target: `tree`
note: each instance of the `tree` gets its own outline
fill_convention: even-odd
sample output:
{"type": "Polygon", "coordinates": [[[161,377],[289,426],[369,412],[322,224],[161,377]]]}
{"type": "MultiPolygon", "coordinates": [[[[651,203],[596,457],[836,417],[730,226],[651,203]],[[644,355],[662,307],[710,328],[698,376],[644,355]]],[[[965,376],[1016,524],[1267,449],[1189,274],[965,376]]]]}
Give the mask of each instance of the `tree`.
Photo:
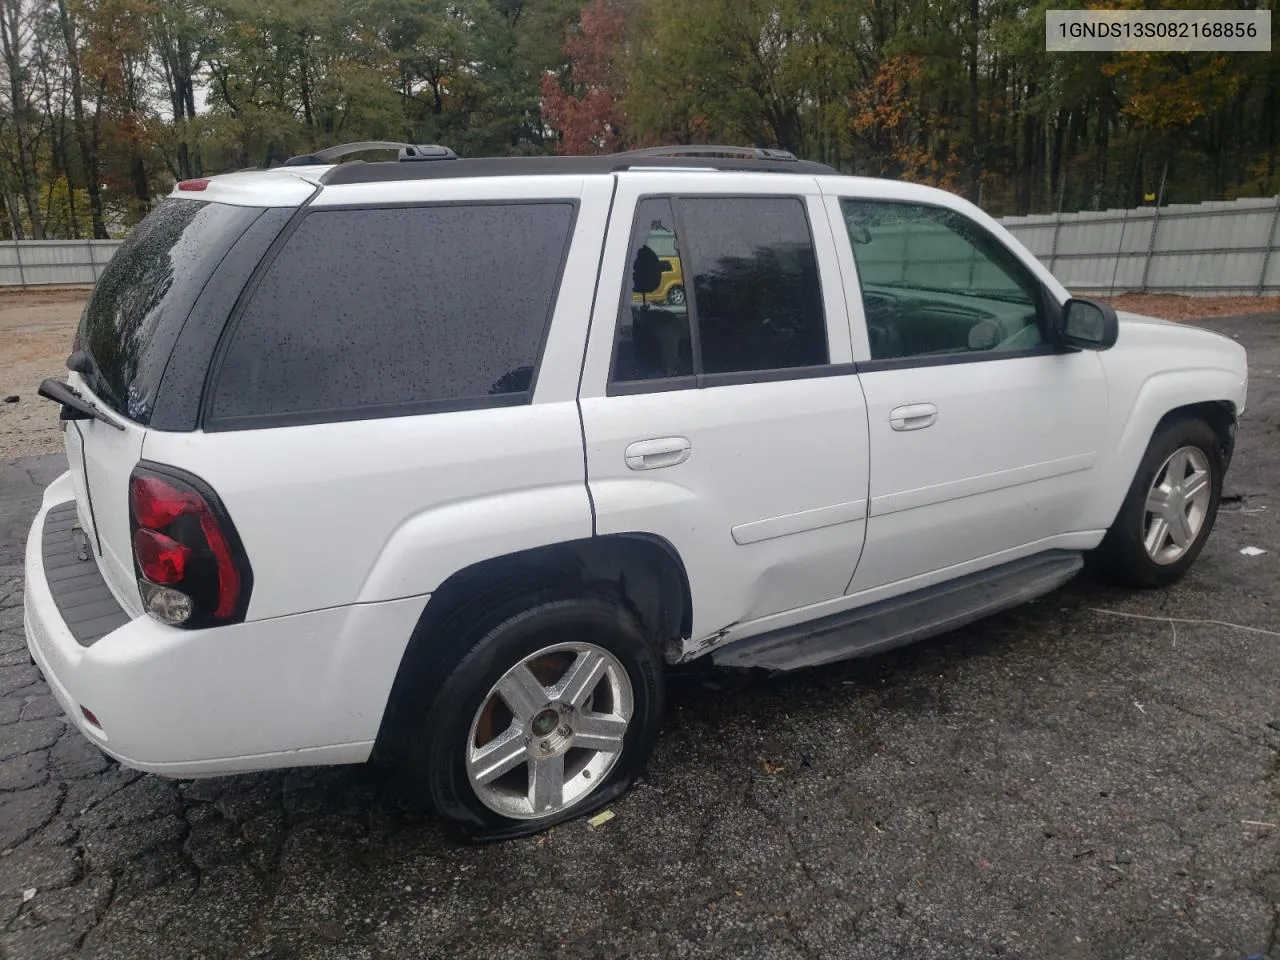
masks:
{"type": "MultiPolygon", "coordinates": [[[[29,74],[29,56],[33,40],[31,9],[21,0],[0,0],[0,57],[7,75],[9,102],[17,150],[15,165],[20,194],[26,205],[33,239],[44,239],[44,221],[38,197],[38,179],[36,144],[37,131],[34,127],[43,119],[38,111],[33,110],[29,74]]],[[[22,223],[16,218],[13,225],[15,238],[22,235],[22,223]]]]}
{"type": "Polygon", "coordinates": [[[596,154],[613,152],[624,143],[622,115],[623,75],[620,63],[621,45],[627,22],[628,7],[624,0],[593,0],[582,10],[579,24],[566,39],[563,50],[567,62],[562,69],[563,79],[549,72],[542,79],[542,114],[560,138],[556,148],[562,154],[596,154]]]}
{"type": "Polygon", "coordinates": [[[196,86],[197,74],[209,54],[212,42],[208,28],[209,10],[197,0],[155,0],[149,11],[150,38],[163,80],[177,140],[176,154],[169,166],[174,176],[181,179],[199,175],[203,171],[198,148],[193,150],[191,140],[196,114],[196,86]]]}
{"type": "Polygon", "coordinates": [[[73,114],[73,128],[83,170],[90,207],[91,234],[94,239],[104,239],[108,237],[103,214],[99,161],[100,111],[106,81],[98,81],[91,116],[86,112],[84,81],[81,59],[81,42],[79,26],[74,16],[68,0],[57,0],[57,10],[70,82],[70,91],[73,114]]]}

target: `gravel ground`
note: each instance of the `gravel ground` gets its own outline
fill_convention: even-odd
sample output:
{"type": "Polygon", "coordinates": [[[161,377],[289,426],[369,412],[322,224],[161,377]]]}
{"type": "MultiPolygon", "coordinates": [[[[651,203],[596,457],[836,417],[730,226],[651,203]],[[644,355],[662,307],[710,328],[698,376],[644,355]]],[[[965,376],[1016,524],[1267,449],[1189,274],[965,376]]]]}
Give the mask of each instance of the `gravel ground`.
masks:
{"type": "Polygon", "coordinates": [[[1196,321],[1219,317],[1232,317],[1256,314],[1273,314],[1280,310],[1280,296],[1216,296],[1194,297],[1165,294],[1141,294],[1135,293],[1103,298],[1112,304],[1117,310],[1177,321],[1196,321]]]}
{"type": "Polygon", "coordinates": [[[0,462],[19,457],[55,452],[62,449],[62,438],[58,428],[58,408],[52,403],[37,396],[36,390],[43,379],[66,376],[65,362],[87,294],[83,288],[61,290],[0,292],[0,401],[9,396],[18,396],[16,403],[0,403],[0,462]]]}
{"type": "Polygon", "coordinates": [[[717,957],[732,958],[1188,958],[1280,956],[1280,545],[1280,315],[1211,321],[1251,350],[1250,402],[1216,531],[1191,575],[1162,592],[1121,592],[1082,578],[1034,604],[903,651],[778,679],[709,671],[675,678],[665,730],[645,781],[613,806],[616,818],[598,829],[571,823],[541,837],[478,848],[455,846],[435,822],[411,812],[393,786],[361,767],[183,782],[136,774],[109,763],[66,726],[25,654],[21,623],[21,545],[42,486],[62,468],[54,456],[0,465],[0,957],[485,958],[717,957]],[[1247,544],[1270,551],[1252,559],[1238,553],[1247,544]]]}

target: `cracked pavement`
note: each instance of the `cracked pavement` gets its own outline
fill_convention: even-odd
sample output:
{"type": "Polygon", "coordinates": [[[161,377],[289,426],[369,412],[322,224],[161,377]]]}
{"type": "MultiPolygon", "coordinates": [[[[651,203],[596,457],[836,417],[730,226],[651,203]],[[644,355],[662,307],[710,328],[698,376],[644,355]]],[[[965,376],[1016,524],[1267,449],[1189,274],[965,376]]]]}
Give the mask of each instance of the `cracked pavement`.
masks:
{"type": "Polygon", "coordinates": [[[1280,366],[1280,315],[1206,323],[1238,337],[1251,352],[1249,403],[1216,531],[1186,580],[1162,592],[1121,591],[1081,578],[1038,602],[903,651],[776,679],[698,668],[672,678],[669,715],[646,779],[612,807],[617,818],[596,830],[575,822],[536,838],[478,848],[457,846],[377,771],[331,768],[196,781],[172,781],[128,771],[107,760],[68,725],[28,660],[22,633],[21,550],[43,486],[62,469],[59,456],[0,464],[0,958],[319,958],[888,957],[1185,958],[1280,956],[1280,366]],[[1269,633],[1169,619],[1235,622],[1269,633]],[[1255,558],[1238,553],[1247,544],[1270,551],[1255,558]]]}

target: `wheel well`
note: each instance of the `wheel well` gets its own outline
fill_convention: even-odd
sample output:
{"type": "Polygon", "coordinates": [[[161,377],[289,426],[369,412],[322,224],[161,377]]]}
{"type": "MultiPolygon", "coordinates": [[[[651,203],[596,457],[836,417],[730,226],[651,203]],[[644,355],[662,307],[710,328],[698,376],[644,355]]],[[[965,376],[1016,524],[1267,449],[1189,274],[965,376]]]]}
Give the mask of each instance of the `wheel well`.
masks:
{"type": "Polygon", "coordinates": [[[1234,428],[1236,421],[1236,409],[1230,401],[1205,401],[1175,408],[1167,412],[1156,426],[1156,433],[1167,423],[1181,419],[1201,419],[1210,424],[1221,445],[1224,456],[1229,458],[1234,440],[1234,428]]]}
{"type": "Polygon", "coordinates": [[[667,540],[650,534],[633,533],[602,536],[541,547],[483,561],[454,573],[432,593],[403,654],[385,711],[374,755],[386,759],[394,749],[400,701],[417,693],[414,676],[433,665],[432,642],[442,628],[450,630],[459,622],[482,615],[495,602],[509,603],[513,597],[557,591],[590,591],[614,596],[632,610],[662,651],[690,634],[692,626],[692,599],[687,574],[678,553],[667,540]]]}
{"type": "Polygon", "coordinates": [[[433,593],[423,614],[423,623],[437,625],[478,594],[505,587],[507,598],[513,593],[531,593],[551,589],[585,589],[612,594],[625,603],[638,615],[647,631],[663,645],[690,634],[692,617],[691,594],[686,571],[676,551],[666,540],[656,536],[636,533],[602,536],[541,547],[479,562],[452,575],[433,593]]]}

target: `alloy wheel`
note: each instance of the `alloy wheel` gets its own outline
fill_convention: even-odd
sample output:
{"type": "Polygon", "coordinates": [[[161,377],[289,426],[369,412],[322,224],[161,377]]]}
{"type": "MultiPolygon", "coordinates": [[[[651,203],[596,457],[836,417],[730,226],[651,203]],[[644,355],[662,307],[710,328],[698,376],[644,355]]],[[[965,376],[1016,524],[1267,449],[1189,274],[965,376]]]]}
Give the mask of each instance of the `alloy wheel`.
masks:
{"type": "Polygon", "coordinates": [[[1183,557],[1195,542],[1208,517],[1212,490],[1211,467],[1207,456],[1199,447],[1187,445],[1175,450],[1157,472],[1145,501],[1144,545],[1148,555],[1154,562],[1164,565],[1174,563],[1183,557]]]}
{"type": "Polygon", "coordinates": [[[513,820],[550,817],[578,803],[606,780],[620,756],[635,704],[630,679],[621,662],[604,648],[586,642],[572,642],[548,646],[528,656],[506,672],[488,692],[473,720],[465,749],[468,779],[478,799],[488,808],[513,820]]]}

